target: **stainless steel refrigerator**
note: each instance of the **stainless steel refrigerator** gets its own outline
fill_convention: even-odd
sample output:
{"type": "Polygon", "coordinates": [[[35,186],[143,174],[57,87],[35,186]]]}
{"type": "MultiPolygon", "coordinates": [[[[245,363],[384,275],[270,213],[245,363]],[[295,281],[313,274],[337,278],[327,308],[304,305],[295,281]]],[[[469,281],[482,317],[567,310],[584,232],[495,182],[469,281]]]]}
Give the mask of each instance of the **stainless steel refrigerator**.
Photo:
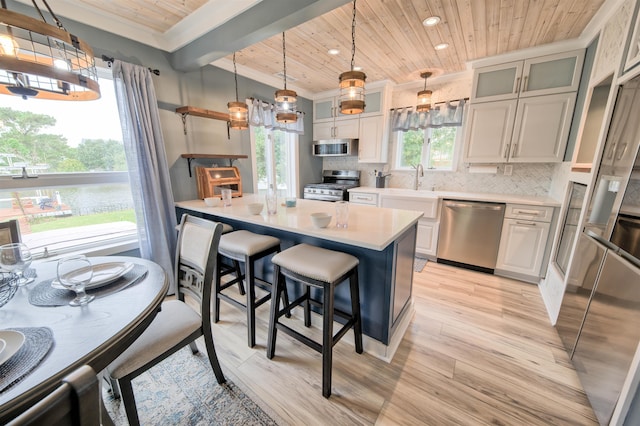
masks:
{"type": "Polygon", "coordinates": [[[567,285],[556,327],[577,371],[584,389],[601,424],[609,424],[640,341],[640,255],[637,242],[640,237],[640,163],[637,150],[640,143],[640,77],[636,77],[620,87],[596,180],[592,190],[584,228],[580,233],[567,278],[567,285]]]}

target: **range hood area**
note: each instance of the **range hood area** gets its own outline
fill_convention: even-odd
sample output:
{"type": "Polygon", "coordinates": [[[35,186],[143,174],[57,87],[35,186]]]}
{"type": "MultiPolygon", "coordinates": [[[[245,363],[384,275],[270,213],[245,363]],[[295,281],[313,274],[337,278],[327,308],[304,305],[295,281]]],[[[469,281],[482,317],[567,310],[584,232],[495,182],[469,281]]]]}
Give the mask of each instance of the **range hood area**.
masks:
{"type": "Polygon", "coordinates": [[[315,141],[312,147],[312,154],[315,156],[343,156],[356,155],[358,151],[358,139],[331,139],[327,140],[321,140],[315,141]]]}

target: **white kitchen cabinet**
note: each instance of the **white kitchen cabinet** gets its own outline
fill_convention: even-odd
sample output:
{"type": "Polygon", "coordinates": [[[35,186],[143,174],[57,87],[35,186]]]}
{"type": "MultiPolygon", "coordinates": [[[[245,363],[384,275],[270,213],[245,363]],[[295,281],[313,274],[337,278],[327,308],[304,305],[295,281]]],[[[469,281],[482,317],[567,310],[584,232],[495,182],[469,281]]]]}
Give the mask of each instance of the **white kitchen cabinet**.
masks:
{"type": "Polygon", "coordinates": [[[358,117],[354,118],[353,117],[347,120],[340,120],[316,123],[313,124],[313,136],[314,140],[343,139],[357,139],[359,136],[360,120],[358,117]]]}
{"type": "Polygon", "coordinates": [[[423,213],[423,217],[419,219],[417,230],[416,243],[416,253],[435,257],[437,246],[439,227],[438,213],[439,213],[439,198],[428,198],[404,196],[394,196],[382,195],[380,202],[380,207],[419,211],[423,213]]]}
{"type": "Polygon", "coordinates": [[[465,163],[528,162],[559,162],[563,160],[575,104],[576,92],[551,95],[541,96],[502,101],[472,104],[469,109],[468,127],[466,135],[465,154],[465,163]]]}
{"type": "Polygon", "coordinates": [[[416,253],[435,257],[437,252],[437,246],[439,227],[439,222],[431,219],[420,219],[418,223],[416,241],[416,253]]]}
{"type": "Polygon", "coordinates": [[[517,104],[517,100],[507,100],[495,102],[470,105],[468,113],[465,150],[464,161],[471,163],[484,163],[505,162],[508,158],[508,152],[512,136],[517,104]]]}
{"type": "MultiPolygon", "coordinates": [[[[339,104],[339,94],[337,90],[328,95],[314,100],[313,111],[313,122],[326,122],[328,121],[349,119],[355,116],[351,114],[341,114],[339,104]]],[[[387,91],[385,87],[375,88],[369,90],[365,90],[365,111],[358,116],[364,117],[383,114],[387,96],[387,91]]]]}
{"type": "Polygon", "coordinates": [[[355,204],[360,204],[378,206],[378,194],[374,193],[357,192],[353,191],[349,191],[349,202],[355,204]]]}
{"type": "Polygon", "coordinates": [[[541,269],[547,250],[547,243],[554,211],[553,207],[517,205],[509,204],[506,208],[496,266],[495,270],[498,275],[505,271],[535,279],[541,276],[541,269]]]}
{"type": "Polygon", "coordinates": [[[476,68],[474,75],[471,103],[486,102],[567,92],[577,91],[580,79],[585,50],[576,50],[552,55],[538,57],[486,67],[476,68]]]}
{"type": "Polygon", "coordinates": [[[576,97],[576,92],[527,98],[518,100],[511,147],[508,162],[562,162],[564,155],[572,120],[576,97]]]}
{"type": "Polygon", "coordinates": [[[358,155],[358,161],[361,163],[386,163],[388,156],[388,121],[385,115],[377,115],[379,116],[360,117],[359,130],[358,155]]]}

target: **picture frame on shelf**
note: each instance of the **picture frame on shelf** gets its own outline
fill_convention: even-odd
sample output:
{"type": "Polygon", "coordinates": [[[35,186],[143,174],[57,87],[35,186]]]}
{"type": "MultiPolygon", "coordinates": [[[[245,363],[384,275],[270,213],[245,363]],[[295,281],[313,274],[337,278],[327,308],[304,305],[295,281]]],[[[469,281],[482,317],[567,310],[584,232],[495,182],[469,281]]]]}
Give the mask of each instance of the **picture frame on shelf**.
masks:
{"type": "Polygon", "coordinates": [[[6,222],[0,222],[0,246],[7,244],[16,243],[21,242],[21,238],[20,233],[18,221],[14,219],[15,220],[4,221],[6,222]]]}

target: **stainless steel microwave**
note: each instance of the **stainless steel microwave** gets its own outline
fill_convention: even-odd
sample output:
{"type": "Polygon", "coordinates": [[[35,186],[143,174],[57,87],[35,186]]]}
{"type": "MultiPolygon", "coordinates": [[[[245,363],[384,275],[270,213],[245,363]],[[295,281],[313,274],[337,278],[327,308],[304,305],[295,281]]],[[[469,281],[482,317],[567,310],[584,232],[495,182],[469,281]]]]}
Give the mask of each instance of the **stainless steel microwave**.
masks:
{"type": "Polygon", "coordinates": [[[341,156],[356,155],[357,151],[358,139],[333,139],[331,140],[320,140],[313,144],[312,153],[315,156],[341,156]]]}

